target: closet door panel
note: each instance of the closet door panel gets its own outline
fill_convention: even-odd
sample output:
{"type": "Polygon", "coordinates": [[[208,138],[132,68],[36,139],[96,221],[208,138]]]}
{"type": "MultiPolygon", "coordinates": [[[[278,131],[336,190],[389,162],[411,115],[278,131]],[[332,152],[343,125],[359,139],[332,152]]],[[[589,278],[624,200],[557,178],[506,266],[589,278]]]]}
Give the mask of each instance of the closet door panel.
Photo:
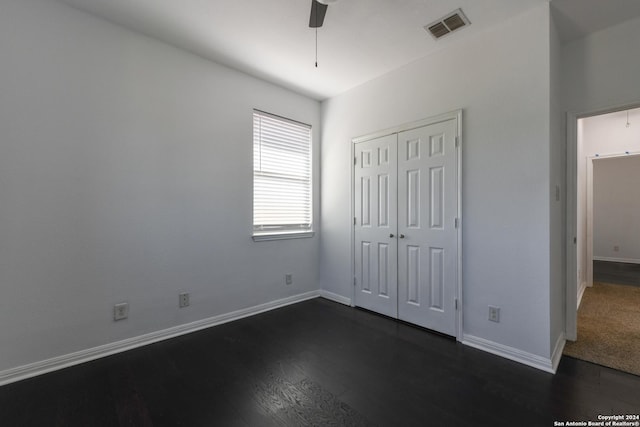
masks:
{"type": "Polygon", "coordinates": [[[356,218],[354,227],[355,245],[355,305],[393,317],[397,317],[397,211],[397,134],[355,144],[354,202],[356,218]]]}
{"type": "Polygon", "coordinates": [[[450,335],[455,335],[455,301],[457,278],[457,236],[455,219],[457,214],[457,185],[456,120],[449,120],[398,134],[398,210],[398,261],[398,317],[403,320],[450,335]]]}

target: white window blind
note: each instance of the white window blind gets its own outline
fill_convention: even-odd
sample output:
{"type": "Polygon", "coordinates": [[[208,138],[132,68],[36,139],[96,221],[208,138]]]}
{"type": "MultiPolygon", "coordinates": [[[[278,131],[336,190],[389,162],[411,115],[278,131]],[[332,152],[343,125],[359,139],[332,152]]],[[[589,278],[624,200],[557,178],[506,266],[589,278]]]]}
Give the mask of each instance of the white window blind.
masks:
{"type": "Polygon", "coordinates": [[[253,205],[253,225],[254,235],[269,234],[304,233],[312,231],[311,137],[311,126],[254,110],[253,119],[254,186],[253,205]]]}

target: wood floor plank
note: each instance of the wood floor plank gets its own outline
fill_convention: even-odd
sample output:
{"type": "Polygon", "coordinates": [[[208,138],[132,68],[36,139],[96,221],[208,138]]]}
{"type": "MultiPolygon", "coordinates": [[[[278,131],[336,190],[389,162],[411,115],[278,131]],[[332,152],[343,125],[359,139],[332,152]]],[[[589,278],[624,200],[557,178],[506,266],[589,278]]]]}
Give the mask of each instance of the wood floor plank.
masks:
{"type": "Polygon", "coordinates": [[[640,286],[640,264],[593,260],[593,277],[594,281],[599,282],[617,284],[636,286],[640,286]]]}
{"type": "Polygon", "coordinates": [[[562,359],[557,375],[553,375],[465,346],[449,338],[368,312],[320,299],[315,299],[13,384],[0,387],[0,418],[2,425],[23,426],[239,426],[393,426],[456,425],[531,426],[553,425],[553,421],[595,421],[598,414],[637,413],[640,407],[640,377],[570,358],[562,359]]]}

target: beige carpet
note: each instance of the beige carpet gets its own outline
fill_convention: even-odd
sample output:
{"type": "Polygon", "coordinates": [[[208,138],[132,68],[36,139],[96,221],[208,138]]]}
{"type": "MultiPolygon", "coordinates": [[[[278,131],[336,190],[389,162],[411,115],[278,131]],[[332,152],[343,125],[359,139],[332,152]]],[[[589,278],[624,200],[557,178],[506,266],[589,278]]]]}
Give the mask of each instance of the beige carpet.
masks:
{"type": "Polygon", "coordinates": [[[588,361],[638,375],[640,375],[640,287],[599,283],[595,282],[593,287],[586,289],[578,314],[577,328],[578,338],[576,342],[567,341],[564,351],[565,355],[588,361]]]}

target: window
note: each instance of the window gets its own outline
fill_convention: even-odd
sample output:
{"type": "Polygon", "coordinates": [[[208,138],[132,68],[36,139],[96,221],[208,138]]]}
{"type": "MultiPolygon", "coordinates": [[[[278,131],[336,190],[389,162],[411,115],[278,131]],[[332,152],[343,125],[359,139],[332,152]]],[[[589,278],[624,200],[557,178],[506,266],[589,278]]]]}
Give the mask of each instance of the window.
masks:
{"type": "Polygon", "coordinates": [[[311,170],[311,126],[256,110],[253,112],[253,152],[254,156],[253,179],[254,190],[253,197],[253,240],[304,237],[310,237],[312,233],[312,193],[311,170]]]}

